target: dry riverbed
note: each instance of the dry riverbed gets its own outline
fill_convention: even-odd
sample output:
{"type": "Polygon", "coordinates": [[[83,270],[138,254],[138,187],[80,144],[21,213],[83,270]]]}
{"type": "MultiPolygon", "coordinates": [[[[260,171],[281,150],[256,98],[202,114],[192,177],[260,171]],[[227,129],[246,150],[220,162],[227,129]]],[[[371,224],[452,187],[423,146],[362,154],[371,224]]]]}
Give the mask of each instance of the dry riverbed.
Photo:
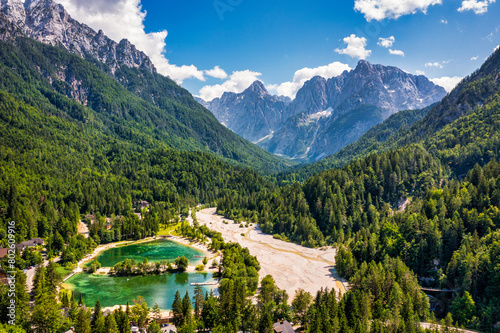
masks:
{"type": "Polygon", "coordinates": [[[209,208],[197,212],[196,216],[199,223],[221,233],[226,242],[236,242],[249,249],[250,253],[257,258],[261,266],[259,276],[260,280],[267,275],[271,275],[280,289],[286,290],[292,301],[296,290],[303,289],[313,294],[322,288],[334,289],[338,292],[345,293],[345,287],[340,278],[334,269],[336,250],[332,248],[316,249],[307,248],[296,244],[275,239],[271,236],[263,233],[254,225],[248,228],[240,228],[240,224],[236,224],[232,221],[216,214],[216,208],[209,208]]]}

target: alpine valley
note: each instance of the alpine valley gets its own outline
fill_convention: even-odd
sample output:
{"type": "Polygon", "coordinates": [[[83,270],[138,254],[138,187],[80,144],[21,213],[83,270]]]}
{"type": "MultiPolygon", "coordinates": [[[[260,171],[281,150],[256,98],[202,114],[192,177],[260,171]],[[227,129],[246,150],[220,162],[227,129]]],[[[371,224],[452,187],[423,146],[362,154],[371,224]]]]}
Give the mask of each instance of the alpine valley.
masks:
{"type": "MultiPolygon", "coordinates": [[[[247,80],[238,93],[227,91],[209,102],[201,100],[157,70],[151,58],[125,39],[118,42],[72,18],[62,5],[49,0],[0,0],[0,333],[245,332],[373,333],[500,332],[500,47],[449,93],[422,75],[413,75],[392,66],[375,65],[360,59],[355,68],[332,77],[312,76],[293,98],[271,95],[261,81],[247,80]]],[[[425,21],[433,8],[418,9],[424,2],[356,1],[356,15],[363,20],[379,20],[372,13],[393,14],[394,23],[414,31],[405,15],[417,15],[425,21]],[[391,7],[383,13],[365,9],[375,3],[391,7]],[[417,8],[399,12],[402,4],[417,8]]],[[[239,15],[256,20],[234,1],[217,21],[214,42],[239,15]]],[[[335,49],[338,55],[362,51],[356,58],[368,57],[367,40],[353,35],[344,39],[347,49],[335,49]]],[[[288,31],[283,21],[297,2],[289,2],[271,15],[274,24],[288,31]]],[[[487,7],[496,2],[466,1],[454,15],[463,15],[474,2],[487,22],[487,7]]],[[[379,40],[379,48],[393,57],[405,52],[392,49],[393,37],[379,40]]],[[[235,76],[220,71],[202,71],[231,81],[235,76]]],[[[109,2],[87,1],[84,6],[107,6],[109,2]]],[[[133,3],[144,21],[140,0],[133,3]]],[[[311,1],[311,11],[326,2],[311,1]]],[[[427,65],[441,70],[444,61],[427,65]]],[[[272,10],[274,2],[268,2],[265,10],[272,10]]]]}
{"type": "Polygon", "coordinates": [[[439,101],[446,95],[446,91],[441,87],[435,85],[422,75],[418,76],[409,74],[397,68],[371,64],[362,59],[354,70],[346,71],[339,76],[328,79],[317,76],[306,82],[298,92],[294,100],[281,96],[271,96],[261,82],[257,81],[240,94],[226,93],[208,103],[198,99],[200,103],[212,111],[219,121],[239,135],[259,145],[272,153],[306,161],[315,161],[337,152],[360,137],[372,127],[380,123],[399,111],[421,109],[439,101]]]}

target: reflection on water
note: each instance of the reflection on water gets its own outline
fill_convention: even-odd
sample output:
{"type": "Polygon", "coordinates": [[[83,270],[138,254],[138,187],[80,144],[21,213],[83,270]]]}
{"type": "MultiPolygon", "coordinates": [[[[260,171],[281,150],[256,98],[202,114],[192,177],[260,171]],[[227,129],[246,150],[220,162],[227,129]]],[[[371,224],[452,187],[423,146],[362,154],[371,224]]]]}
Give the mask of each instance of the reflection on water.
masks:
{"type": "MultiPolygon", "coordinates": [[[[162,310],[170,310],[176,290],[179,290],[183,297],[187,290],[192,298],[195,287],[191,283],[213,282],[212,273],[183,273],[127,277],[119,277],[84,274],[77,274],[65,282],[64,286],[74,291],[77,300],[81,295],[86,306],[93,307],[98,298],[104,308],[120,304],[125,305],[128,301],[131,305],[133,300],[140,296],[144,297],[149,307],[153,307],[156,302],[162,310]]],[[[104,266],[109,267],[128,258],[142,261],[146,256],[149,261],[169,260],[173,261],[176,257],[184,255],[190,259],[190,265],[194,265],[202,259],[193,257],[203,255],[201,251],[173,242],[165,240],[151,242],[110,249],[99,255],[98,260],[104,266]]],[[[215,286],[202,286],[205,291],[210,291],[215,286]]]]}
{"type": "Polygon", "coordinates": [[[150,262],[153,261],[168,260],[172,262],[178,257],[184,255],[189,259],[190,265],[196,265],[202,261],[203,252],[197,249],[180,244],[166,239],[162,239],[149,242],[117,247],[104,251],[98,255],[97,260],[101,263],[102,267],[112,267],[117,263],[126,259],[133,259],[136,261],[143,261],[146,257],[150,262]]]}

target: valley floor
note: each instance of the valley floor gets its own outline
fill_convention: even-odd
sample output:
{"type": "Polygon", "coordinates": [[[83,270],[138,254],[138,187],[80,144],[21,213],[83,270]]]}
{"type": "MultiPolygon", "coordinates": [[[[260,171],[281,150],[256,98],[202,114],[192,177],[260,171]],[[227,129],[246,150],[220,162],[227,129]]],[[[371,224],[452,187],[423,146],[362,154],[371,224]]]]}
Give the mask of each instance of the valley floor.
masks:
{"type": "Polygon", "coordinates": [[[257,226],[241,228],[240,224],[216,214],[216,208],[207,208],[196,213],[196,217],[200,225],[207,225],[210,229],[220,232],[226,242],[236,242],[249,249],[251,255],[256,256],[261,266],[259,276],[260,280],[267,275],[271,275],[279,288],[287,291],[290,301],[293,300],[296,290],[303,289],[314,295],[322,288],[334,289],[338,292],[345,293],[347,285],[336,272],[334,267],[336,250],[332,248],[320,249],[313,249],[276,239],[271,235],[263,234],[257,226]]]}

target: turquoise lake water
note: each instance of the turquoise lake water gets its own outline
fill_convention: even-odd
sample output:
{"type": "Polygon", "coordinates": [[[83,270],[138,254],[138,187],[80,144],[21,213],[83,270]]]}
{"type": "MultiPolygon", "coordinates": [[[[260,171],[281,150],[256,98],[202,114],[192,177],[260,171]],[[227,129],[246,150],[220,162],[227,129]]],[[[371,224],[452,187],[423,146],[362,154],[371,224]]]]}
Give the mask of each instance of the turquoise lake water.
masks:
{"type": "MultiPolygon", "coordinates": [[[[182,298],[187,290],[192,298],[195,287],[191,283],[213,282],[212,273],[192,273],[180,273],[145,276],[123,277],[105,276],[80,273],[72,277],[65,282],[65,286],[75,292],[76,300],[82,295],[85,306],[93,307],[98,298],[102,307],[108,307],[116,305],[130,303],[139,296],[143,296],[149,307],[153,307],[156,302],[164,310],[170,310],[176,290],[180,290],[182,298]]],[[[98,255],[98,261],[105,267],[110,267],[119,262],[128,259],[142,260],[147,257],[149,261],[169,260],[173,261],[176,257],[184,255],[190,260],[190,265],[194,265],[203,259],[194,257],[196,255],[204,255],[201,251],[167,240],[160,240],[151,242],[109,249],[98,255]]],[[[205,291],[211,291],[215,286],[202,286],[205,291]]]]}
{"type": "Polygon", "coordinates": [[[102,252],[97,256],[97,260],[101,263],[102,267],[112,267],[116,264],[126,259],[134,259],[136,262],[143,261],[146,257],[150,262],[164,260],[168,260],[172,262],[178,257],[185,255],[189,260],[190,265],[195,265],[201,262],[204,258],[198,258],[195,256],[204,256],[203,252],[194,248],[190,247],[165,239],[162,239],[149,242],[129,245],[127,246],[116,247],[102,252]]]}

